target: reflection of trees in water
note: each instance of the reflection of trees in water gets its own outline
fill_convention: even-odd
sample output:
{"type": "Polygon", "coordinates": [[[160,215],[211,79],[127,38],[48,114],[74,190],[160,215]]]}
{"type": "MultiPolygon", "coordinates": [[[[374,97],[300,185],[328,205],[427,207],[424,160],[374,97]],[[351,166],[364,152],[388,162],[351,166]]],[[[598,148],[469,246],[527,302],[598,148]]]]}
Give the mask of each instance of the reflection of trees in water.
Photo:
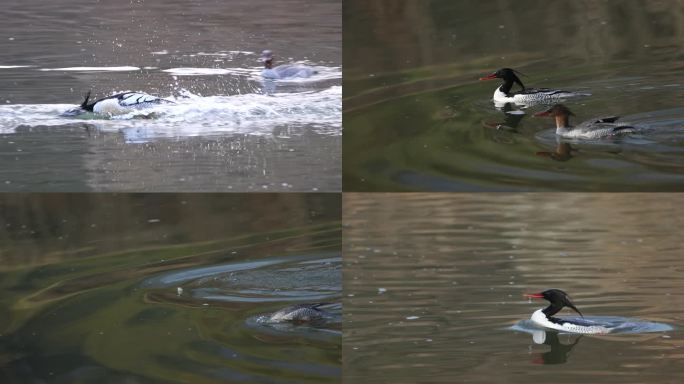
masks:
{"type": "Polygon", "coordinates": [[[649,58],[655,53],[647,48],[667,46],[669,54],[673,51],[684,52],[684,4],[676,1],[604,1],[551,2],[540,0],[486,2],[473,0],[463,1],[442,0],[429,2],[384,0],[372,1],[345,1],[345,16],[350,27],[345,29],[345,41],[354,42],[345,46],[345,55],[366,62],[373,60],[369,67],[396,69],[450,61],[457,55],[460,62],[481,58],[494,53],[546,52],[550,56],[560,56],[598,63],[612,60],[638,57],[649,58]]]}
{"type": "MultiPolygon", "coordinates": [[[[149,246],[166,246],[232,238],[242,235],[268,233],[339,221],[341,208],[338,195],[278,194],[211,194],[205,195],[179,194],[5,194],[0,197],[0,242],[2,246],[0,257],[3,266],[40,264],[48,262],[149,246]]],[[[313,234],[308,239],[314,239],[317,235],[313,234]]]]}

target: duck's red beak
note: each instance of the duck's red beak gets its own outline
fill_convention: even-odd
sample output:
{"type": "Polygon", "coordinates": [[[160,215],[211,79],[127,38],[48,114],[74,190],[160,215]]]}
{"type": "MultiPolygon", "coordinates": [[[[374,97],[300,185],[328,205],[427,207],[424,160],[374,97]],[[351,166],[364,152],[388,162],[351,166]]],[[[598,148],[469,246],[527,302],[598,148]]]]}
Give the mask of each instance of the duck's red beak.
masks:
{"type": "Polygon", "coordinates": [[[536,293],[534,294],[523,294],[524,297],[535,298],[543,298],[543,295],[540,293],[536,293]]]}
{"type": "Polygon", "coordinates": [[[536,117],[543,117],[550,116],[551,114],[551,112],[547,110],[548,111],[539,112],[534,114],[533,116],[536,117]]]}
{"type": "Polygon", "coordinates": [[[497,79],[496,73],[493,73],[484,77],[479,78],[479,80],[492,80],[497,79]]]}

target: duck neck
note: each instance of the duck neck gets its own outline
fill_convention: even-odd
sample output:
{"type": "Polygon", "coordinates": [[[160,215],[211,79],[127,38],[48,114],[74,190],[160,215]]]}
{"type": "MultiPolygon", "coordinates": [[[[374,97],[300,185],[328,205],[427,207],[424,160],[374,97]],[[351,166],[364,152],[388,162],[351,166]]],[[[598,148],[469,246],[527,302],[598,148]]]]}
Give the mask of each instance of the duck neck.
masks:
{"type": "Polygon", "coordinates": [[[513,80],[504,80],[504,83],[500,86],[499,90],[503,93],[507,95],[507,96],[510,95],[510,92],[514,83],[513,80]]]}
{"type": "Polygon", "coordinates": [[[507,77],[504,79],[504,83],[499,87],[500,91],[509,96],[510,96],[510,92],[514,84],[516,83],[520,86],[523,91],[526,89],[524,85],[517,76],[512,76],[514,77],[507,77]]]}
{"type": "Polygon", "coordinates": [[[552,316],[560,311],[563,307],[562,305],[558,304],[551,303],[549,306],[542,310],[542,311],[546,316],[547,318],[552,316]]]}
{"type": "Polygon", "coordinates": [[[556,124],[557,128],[565,128],[569,127],[569,116],[567,115],[557,115],[555,116],[556,124]]]}

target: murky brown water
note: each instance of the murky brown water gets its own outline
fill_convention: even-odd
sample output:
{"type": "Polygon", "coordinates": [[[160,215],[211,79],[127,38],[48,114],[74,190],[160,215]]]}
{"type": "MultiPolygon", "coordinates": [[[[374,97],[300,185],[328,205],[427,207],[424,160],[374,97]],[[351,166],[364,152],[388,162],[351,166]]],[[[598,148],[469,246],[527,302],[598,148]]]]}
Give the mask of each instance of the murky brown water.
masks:
{"type": "Polygon", "coordinates": [[[684,315],[682,241],[679,229],[684,223],[684,197],[674,194],[346,194],[344,198],[344,382],[385,383],[536,383],[547,382],[570,383],[680,383],[684,366],[684,315]],[[547,334],[544,344],[535,343],[530,334],[512,331],[508,328],[544,305],[539,302],[530,302],[521,295],[553,287],[569,292],[585,316],[624,316],[668,324],[675,329],[669,332],[601,337],[547,334]]]}

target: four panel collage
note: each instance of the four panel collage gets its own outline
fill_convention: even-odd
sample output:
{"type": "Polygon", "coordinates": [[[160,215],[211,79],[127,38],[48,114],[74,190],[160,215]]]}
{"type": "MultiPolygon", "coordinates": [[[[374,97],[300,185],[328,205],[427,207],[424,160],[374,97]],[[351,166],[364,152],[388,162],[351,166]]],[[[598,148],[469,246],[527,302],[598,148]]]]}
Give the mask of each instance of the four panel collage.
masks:
{"type": "Polygon", "coordinates": [[[684,46],[684,2],[677,0],[499,0],[134,0],[127,2],[80,0],[6,0],[0,15],[0,383],[373,383],[682,383],[684,374],[684,251],[684,46]]]}

